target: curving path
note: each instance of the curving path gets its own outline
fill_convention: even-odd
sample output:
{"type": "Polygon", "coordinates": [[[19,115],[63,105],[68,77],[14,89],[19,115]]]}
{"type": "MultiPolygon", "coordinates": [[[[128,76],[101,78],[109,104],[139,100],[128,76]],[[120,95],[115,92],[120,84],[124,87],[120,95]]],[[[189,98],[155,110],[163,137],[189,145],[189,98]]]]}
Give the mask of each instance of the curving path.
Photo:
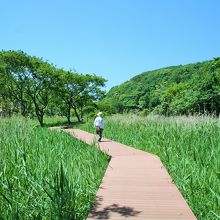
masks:
{"type": "MultiPolygon", "coordinates": [[[[184,199],[173,182],[171,178],[158,157],[154,155],[104,138],[99,144],[101,150],[104,151],[112,157],[96,196],[93,207],[90,211],[87,219],[90,220],[100,219],[119,220],[125,219],[132,220],[140,219],[145,220],[184,220],[195,220],[196,218],[184,199]]],[[[94,135],[78,129],[66,129],[64,130],[85,142],[89,144],[94,143],[94,135]]]]}

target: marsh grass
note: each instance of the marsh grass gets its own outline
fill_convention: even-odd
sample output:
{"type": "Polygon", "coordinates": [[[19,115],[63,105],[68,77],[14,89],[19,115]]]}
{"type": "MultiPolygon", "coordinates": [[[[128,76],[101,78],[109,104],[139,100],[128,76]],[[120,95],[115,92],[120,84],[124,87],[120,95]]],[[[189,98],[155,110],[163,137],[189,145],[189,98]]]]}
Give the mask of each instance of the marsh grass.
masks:
{"type": "Polygon", "coordinates": [[[98,187],[103,176],[108,163],[108,156],[100,151],[95,147],[89,146],[63,132],[59,133],[48,129],[39,127],[31,121],[21,118],[14,118],[10,119],[0,119],[0,214],[0,219],[20,219],[24,220],[29,219],[64,219],[73,220],[86,219],[87,214],[98,187]]]}
{"type": "MultiPolygon", "coordinates": [[[[198,219],[220,219],[220,120],[216,118],[206,116],[176,117],[169,117],[155,116],[141,117],[134,115],[118,115],[105,118],[105,126],[104,135],[105,137],[137,148],[158,155],[168,170],[171,176],[192,209],[198,219]]],[[[92,122],[81,126],[84,129],[93,133],[92,122]]]]}

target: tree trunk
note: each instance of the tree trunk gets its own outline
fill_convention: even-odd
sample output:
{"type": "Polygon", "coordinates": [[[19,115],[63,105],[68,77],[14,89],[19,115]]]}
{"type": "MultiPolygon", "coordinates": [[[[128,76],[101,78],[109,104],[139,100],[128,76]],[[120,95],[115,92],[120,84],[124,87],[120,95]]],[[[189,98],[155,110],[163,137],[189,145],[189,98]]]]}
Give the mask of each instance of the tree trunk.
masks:
{"type": "Polygon", "coordinates": [[[81,122],[81,120],[76,108],[77,107],[73,107],[74,109],[75,114],[77,118],[78,122],[81,122]]]}
{"type": "Polygon", "coordinates": [[[43,110],[39,108],[36,102],[34,102],[35,108],[35,112],[36,114],[41,127],[45,126],[44,125],[43,123],[44,111],[43,110]]]}
{"type": "Polygon", "coordinates": [[[22,100],[21,104],[21,108],[20,106],[21,110],[21,115],[25,117],[27,114],[25,101],[24,103],[22,100]]]}
{"type": "Polygon", "coordinates": [[[71,124],[71,106],[69,103],[67,113],[68,126],[69,125],[71,124]]]}
{"type": "Polygon", "coordinates": [[[44,125],[43,121],[44,113],[43,112],[39,110],[38,113],[36,111],[37,117],[41,127],[45,126],[44,125]]]}
{"type": "Polygon", "coordinates": [[[81,105],[80,110],[80,118],[82,122],[83,120],[83,107],[81,105]]]}

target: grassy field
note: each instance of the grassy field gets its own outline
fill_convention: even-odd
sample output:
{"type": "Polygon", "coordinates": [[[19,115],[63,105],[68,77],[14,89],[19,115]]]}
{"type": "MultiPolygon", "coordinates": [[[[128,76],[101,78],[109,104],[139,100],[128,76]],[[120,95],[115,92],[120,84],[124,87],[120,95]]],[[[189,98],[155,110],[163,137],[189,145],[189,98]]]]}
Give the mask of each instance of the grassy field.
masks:
{"type": "MultiPolygon", "coordinates": [[[[162,161],[198,219],[220,219],[220,120],[209,117],[162,117],[156,116],[140,117],[133,115],[119,116],[109,117],[105,118],[105,124],[104,137],[112,139],[148,152],[152,152],[160,157],[162,161]]],[[[81,126],[82,129],[93,132],[92,121],[81,126]]]]}
{"type": "Polygon", "coordinates": [[[85,219],[97,189],[103,176],[109,160],[108,156],[100,152],[96,147],[87,145],[73,138],[69,135],[63,132],[58,133],[45,128],[41,128],[31,121],[21,118],[14,118],[10,119],[0,119],[0,214],[0,219],[26,220],[33,219],[38,220],[43,219],[64,220],[85,219]]]}

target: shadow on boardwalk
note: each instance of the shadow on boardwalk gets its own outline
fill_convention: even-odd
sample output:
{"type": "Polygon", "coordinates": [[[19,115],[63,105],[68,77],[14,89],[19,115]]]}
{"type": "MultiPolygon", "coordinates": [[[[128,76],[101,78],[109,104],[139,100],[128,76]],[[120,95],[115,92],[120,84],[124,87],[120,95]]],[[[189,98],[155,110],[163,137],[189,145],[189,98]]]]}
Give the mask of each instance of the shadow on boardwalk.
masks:
{"type": "Polygon", "coordinates": [[[99,208],[103,199],[102,197],[98,196],[97,196],[93,204],[92,210],[91,208],[89,215],[89,218],[100,219],[109,219],[111,214],[112,213],[116,213],[124,217],[132,217],[136,216],[140,213],[142,212],[135,210],[131,207],[125,206],[121,206],[115,203],[109,206],[107,206],[101,210],[99,208]]]}

